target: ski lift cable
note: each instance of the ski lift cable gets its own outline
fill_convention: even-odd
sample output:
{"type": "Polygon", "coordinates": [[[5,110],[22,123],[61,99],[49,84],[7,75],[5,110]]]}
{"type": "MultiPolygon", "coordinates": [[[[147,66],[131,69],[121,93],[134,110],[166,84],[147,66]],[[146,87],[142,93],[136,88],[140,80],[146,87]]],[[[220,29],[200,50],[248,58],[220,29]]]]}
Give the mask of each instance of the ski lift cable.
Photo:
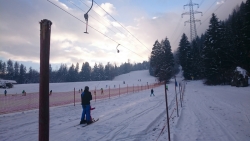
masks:
{"type": "Polygon", "coordinates": [[[120,23],[110,14],[104,9],[95,1],[94,1],[98,6],[99,7],[104,11],[114,20],[120,25],[124,28],[122,29],[124,29],[129,33],[139,42],[150,51],[152,51],[148,48],[137,38],[129,31],[120,23]]]}
{"type": "MultiPolygon", "coordinates": [[[[93,16],[89,15],[91,17],[101,24],[102,25],[104,26],[114,33],[116,32],[114,31],[110,28],[106,26],[99,21],[95,18],[93,16]]],[[[85,12],[85,11],[71,1],[70,0],[66,0],[68,1],[82,11],[85,12]]]]}
{"type": "MultiPolygon", "coordinates": [[[[83,23],[86,24],[86,23],[72,14],[68,12],[54,3],[49,0],[46,0],[52,4],[65,12],[78,20],[83,23]]],[[[114,42],[118,44],[120,44],[118,42],[106,35],[95,28],[89,25],[89,27],[90,27],[101,34],[108,38],[114,42]]],[[[143,58],[142,56],[131,50],[123,45],[120,46],[122,46],[135,54],[143,58]]]]}
{"type": "MultiPolygon", "coordinates": [[[[125,34],[119,29],[112,24],[111,23],[112,27],[116,28],[119,32],[128,38],[130,38],[131,40],[132,37],[125,34]]],[[[84,0],[78,0],[81,2],[87,7],[90,7],[84,2],[82,1],[84,0]]],[[[103,16],[102,16],[93,9],[92,11],[93,11],[98,15],[103,18],[103,16]]],[[[107,23],[106,20],[105,22],[107,23]]],[[[109,23],[108,22],[108,24],[109,24],[109,23]]],[[[109,27],[109,29],[110,29],[110,28],[109,27]]],[[[134,42],[134,41],[133,40],[133,42],[134,42]]]]}

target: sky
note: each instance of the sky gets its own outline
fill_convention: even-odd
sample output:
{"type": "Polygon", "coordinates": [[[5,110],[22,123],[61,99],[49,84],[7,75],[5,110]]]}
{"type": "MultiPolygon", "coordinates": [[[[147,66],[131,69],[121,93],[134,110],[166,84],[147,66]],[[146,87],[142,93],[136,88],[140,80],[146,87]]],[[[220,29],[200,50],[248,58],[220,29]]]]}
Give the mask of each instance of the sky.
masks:
{"type": "MultiPolygon", "coordinates": [[[[168,131],[166,119],[166,109],[164,85],[161,86],[154,88],[154,96],[150,96],[150,91],[149,89],[133,93],[124,94],[120,96],[91,101],[91,106],[96,108],[90,112],[93,119],[99,119],[97,122],[85,127],[79,125],[82,109],[80,103],[64,105],[62,106],[50,107],[49,141],[80,141],[97,141],[101,140],[118,141],[168,141],[168,131]]],[[[208,86],[203,84],[202,80],[186,81],[182,81],[183,77],[180,72],[176,77],[178,84],[181,83],[182,90],[177,87],[177,94],[175,88],[174,78],[169,81],[167,94],[170,123],[170,139],[176,141],[209,141],[213,140],[218,141],[250,141],[250,94],[249,96],[250,87],[233,87],[228,85],[208,86]],[[183,104],[180,103],[180,92],[183,93],[183,104]],[[177,95],[179,117],[177,117],[176,96],[177,95]]],[[[38,135],[39,111],[36,109],[27,111],[4,114],[0,114],[0,138],[4,141],[17,141],[38,140],[38,135]]],[[[136,71],[116,77],[114,81],[94,81],[100,86],[111,85],[117,85],[123,81],[134,83],[146,83],[144,82],[154,83],[155,78],[149,75],[148,71],[145,70],[141,71],[136,71]],[[141,78],[142,82],[137,82],[138,78],[141,78]]],[[[26,96],[16,95],[18,96],[4,96],[0,90],[1,98],[1,104],[8,104],[12,106],[20,106],[34,102],[26,96]],[[8,100],[13,99],[21,99],[13,105],[13,104],[8,100]],[[5,97],[6,101],[2,101],[5,97]],[[24,98],[27,102],[23,102],[24,98]]],[[[73,82],[67,85],[68,89],[64,89],[65,83],[57,83],[58,87],[52,86],[54,92],[67,92],[79,83],[73,82]]],[[[13,90],[22,87],[27,91],[33,91],[33,84],[19,84],[14,86],[13,90]]],[[[63,93],[58,93],[56,98],[63,101],[66,97],[62,97],[63,93]]],[[[54,93],[50,97],[51,102],[56,93],[54,93]]],[[[89,82],[82,82],[84,87],[89,82]]],[[[89,89],[94,89],[91,83],[89,89]]]]}
{"type": "MultiPolygon", "coordinates": [[[[52,22],[51,31],[50,54],[50,62],[53,70],[59,69],[60,64],[67,64],[68,67],[78,62],[81,66],[85,62],[89,62],[92,67],[96,63],[108,64],[108,62],[119,65],[126,62],[135,63],[144,61],[148,61],[153,45],[156,40],[160,41],[166,38],[169,39],[172,51],[176,51],[181,36],[184,32],[189,38],[189,25],[184,26],[184,22],[189,20],[189,15],[184,15],[182,19],[181,14],[189,11],[189,7],[183,8],[183,5],[188,4],[190,0],[157,0],[153,1],[133,0],[96,0],[92,8],[89,13],[89,26],[88,30],[89,34],[84,34],[86,26],[85,24],[84,15],[91,4],[91,0],[49,0],[38,0],[34,1],[26,0],[1,0],[0,3],[0,60],[7,62],[8,59],[24,64],[27,68],[31,67],[36,70],[40,70],[39,61],[40,63],[40,27],[39,22],[44,19],[48,19],[52,22]],[[74,17],[55,6],[56,5],[75,16],[74,17]],[[112,17],[105,13],[99,6],[109,13],[112,17]],[[119,44],[118,48],[121,53],[117,53],[116,47],[119,44]],[[93,26],[96,30],[92,29],[93,26]]],[[[193,9],[204,13],[202,17],[201,14],[195,14],[195,18],[201,20],[201,24],[196,22],[197,32],[198,36],[205,32],[208,26],[209,20],[213,12],[217,15],[220,20],[225,20],[235,7],[245,0],[193,0],[194,3],[200,4],[199,9],[196,5],[193,9]]]]}

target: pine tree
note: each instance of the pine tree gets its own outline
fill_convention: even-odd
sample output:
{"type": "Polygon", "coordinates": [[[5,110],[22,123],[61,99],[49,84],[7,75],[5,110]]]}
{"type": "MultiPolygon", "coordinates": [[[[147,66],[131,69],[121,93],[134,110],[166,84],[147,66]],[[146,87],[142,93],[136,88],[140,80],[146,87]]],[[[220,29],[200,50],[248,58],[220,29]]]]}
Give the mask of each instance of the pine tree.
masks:
{"type": "Polygon", "coordinates": [[[179,58],[179,62],[182,67],[183,73],[184,78],[187,79],[191,79],[192,73],[191,63],[192,59],[191,56],[192,58],[191,51],[191,47],[187,37],[185,34],[183,34],[179,44],[178,53],[179,58]]]}
{"type": "Polygon", "coordinates": [[[29,69],[27,80],[28,78],[28,83],[35,83],[32,81],[33,75],[33,71],[31,66],[29,69]]]}
{"type": "Polygon", "coordinates": [[[74,77],[76,82],[80,81],[79,80],[79,63],[77,61],[76,66],[74,72],[74,77]]]}
{"type": "Polygon", "coordinates": [[[67,65],[65,64],[61,64],[59,69],[56,74],[56,82],[67,82],[67,78],[68,72],[67,65]]]}
{"type": "Polygon", "coordinates": [[[160,59],[161,61],[161,56],[160,56],[162,51],[161,50],[161,45],[158,40],[156,40],[153,46],[150,58],[150,65],[153,71],[153,76],[158,77],[159,77],[159,73],[161,65],[160,59]]]}
{"type": "Polygon", "coordinates": [[[101,80],[105,80],[104,69],[104,67],[102,63],[99,63],[98,68],[98,80],[100,81],[101,80]]]}
{"type": "Polygon", "coordinates": [[[82,64],[82,67],[80,73],[80,81],[90,81],[91,79],[91,68],[88,62],[86,62],[82,64]]]}
{"type": "Polygon", "coordinates": [[[200,79],[201,77],[201,59],[199,49],[197,42],[197,40],[198,40],[200,39],[196,39],[192,41],[191,56],[192,56],[189,62],[190,62],[191,66],[190,68],[191,68],[192,79],[200,79]]]}
{"type": "Polygon", "coordinates": [[[1,74],[3,75],[3,79],[7,78],[6,77],[6,63],[4,62],[2,63],[2,67],[1,74]]]}
{"type": "Polygon", "coordinates": [[[3,78],[4,77],[3,72],[3,63],[1,59],[0,62],[0,78],[3,78]]]}
{"type": "Polygon", "coordinates": [[[74,64],[72,64],[69,69],[68,72],[66,80],[68,82],[75,82],[76,80],[75,79],[75,75],[74,77],[75,73],[75,68],[74,64]]]}
{"type": "Polygon", "coordinates": [[[22,63],[20,66],[20,72],[19,81],[18,82],[22,84],[25,83],[26,83],[27,79],[26,81],[26,75],[25,77],[26,73],[26,68],[22,63]]]}
{"type": "Polygon", "coordinates": [[[96,63],[95,64],[91,73],[91,81],[98,81],[99,79],[98,71],[98,67],[96,63]]]}
{"type": "Polygon", "coordinates": [[[154,73],[159,79],[159,81],[163,81],[167,82],[172,76],[173,69],[174,63],[173,52],[172,54],[170,43],[168,39],[169,38],[165,38],[165,40],[163,40],[162,39],[161,44],[157,41],[155,43],[151,53],[151,57],[150,64],[154,69],[155,72],[154,73]]]}
{"type": "Polygon", "coordinates": [[[222,53],[223,51],[221,47],[222,45],[222,35],[220,23],[218,20],[218,19],[214,13],[213,13],[211,18],[210,21],[209,29],[207,31],[207,35],[205,41],[205,46],[203,52],[203,56],[205,72],[206,82],[208,84],[218,84],[222,83],[223,79],[221,75],[223,68],[222,70],[223,57],[222,53]]]}
{"type": "Polygon", "coordinates": [[[243,44],[244,52],[246,56],[245,56],[244,60],[245,64],[244,67],[250,74],[250,0],[247,0],[245,4],[245,10],[243,14],[244,14],[244,18],[245,20],[242,31],[243,33],[243,44]]]}
{"type": "Polygon", "coordinates": [[[104,80],[111,80],[111,73],[110,75],[111,71],[111,67],[109,63],[109,61],[105,66],[104,73],[104,77],[105,75],[104,80]]]}
{"type": "Polygon", "coordinates": [[[11,79],[11,81],[14,77],[14,69],[12,60],[9,59],[7,62],[7,79],[11,79]]]}

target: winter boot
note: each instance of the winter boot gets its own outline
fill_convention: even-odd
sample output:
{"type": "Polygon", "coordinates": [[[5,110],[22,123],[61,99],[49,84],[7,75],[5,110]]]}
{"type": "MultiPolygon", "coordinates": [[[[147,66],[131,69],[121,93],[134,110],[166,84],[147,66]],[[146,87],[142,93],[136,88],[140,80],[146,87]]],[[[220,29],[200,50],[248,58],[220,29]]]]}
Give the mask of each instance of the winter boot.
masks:
{"type": "Polygon", "coordinates": [[[80,124],[85,124],[86,122],[86,120],[82,120],[81,119],[80,124]]]}
{"type": "Polygon", "coordinates": [[[87,123],[88,125],[94,122],[92,121],[88,121],[87,123]]]}

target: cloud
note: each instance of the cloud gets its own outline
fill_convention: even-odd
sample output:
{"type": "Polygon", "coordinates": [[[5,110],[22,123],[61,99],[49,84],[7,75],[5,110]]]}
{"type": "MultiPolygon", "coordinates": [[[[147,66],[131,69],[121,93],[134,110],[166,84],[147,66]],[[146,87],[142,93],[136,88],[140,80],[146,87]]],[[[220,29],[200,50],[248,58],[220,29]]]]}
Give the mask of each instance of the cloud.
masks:
{"type": "Polygon", "coordinates": [[[112,15],[115,15],[117,13],[115,11],[116,9],[113,4],[109,3],[102,3],[102,4],[98,6],[96,5],[93,6],[93,8],[96,12],[97,13],[102,16],[107,16],[106,12],[107,12],[112,15]]]}
{"type": "Polygon", "coordinates": [[[217,6],[218,5],[226,3],[223,1],[219,1],[221,2],[216,2],[217,6]]]}

